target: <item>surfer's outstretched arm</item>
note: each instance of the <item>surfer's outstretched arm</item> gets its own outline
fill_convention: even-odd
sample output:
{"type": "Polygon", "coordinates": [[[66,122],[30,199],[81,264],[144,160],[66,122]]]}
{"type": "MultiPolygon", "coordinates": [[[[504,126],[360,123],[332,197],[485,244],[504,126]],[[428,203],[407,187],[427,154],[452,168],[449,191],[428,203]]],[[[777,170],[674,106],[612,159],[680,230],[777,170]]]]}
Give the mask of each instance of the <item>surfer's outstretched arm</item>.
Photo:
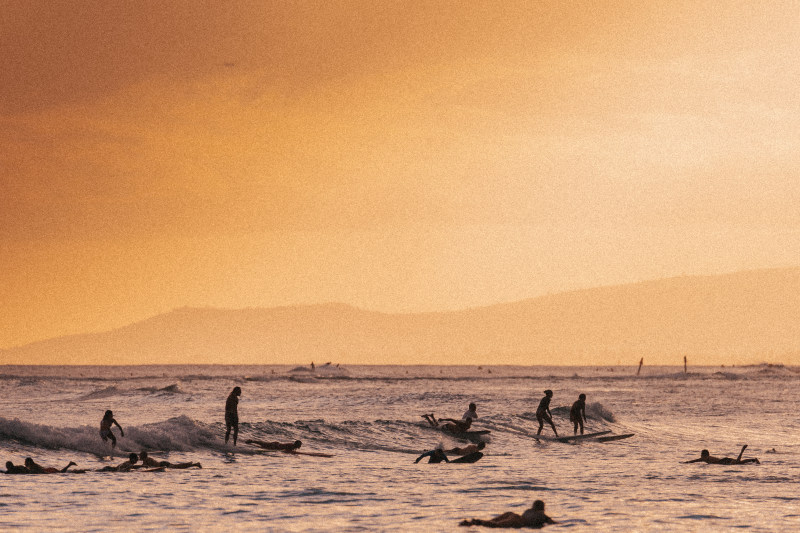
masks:
{"type": "Polygon", "coordinates": [[[434,451],[427,451],[429,452],[425,452],[418,457],[415,461],[415,464],[419,462],[421,460],[426,457],[429,457],[433,455],[434,451]]]}

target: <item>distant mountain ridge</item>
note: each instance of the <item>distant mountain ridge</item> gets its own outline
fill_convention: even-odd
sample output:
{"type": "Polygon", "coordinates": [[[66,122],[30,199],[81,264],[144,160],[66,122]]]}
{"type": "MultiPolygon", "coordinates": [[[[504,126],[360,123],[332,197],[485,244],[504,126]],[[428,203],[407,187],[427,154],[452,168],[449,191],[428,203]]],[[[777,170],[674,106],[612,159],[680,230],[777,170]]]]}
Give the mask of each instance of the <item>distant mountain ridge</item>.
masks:
{"type": "Polygon", "coordinates": [[[183,308],[107,332],[60,337],[1,351],[2,364],[290,364],[331,361],[346,364],[514,364],[585,365],[634,364],[642,357],[651,364],[680,364],[685,354],[692,364],[741,364],[765,362],[800,364],[800,268],[749,271],[715,276],[688,276],[560,293],[515,302],[449,312],[392,314],[364,310],[342,304],[243,309],[183,308]]]}

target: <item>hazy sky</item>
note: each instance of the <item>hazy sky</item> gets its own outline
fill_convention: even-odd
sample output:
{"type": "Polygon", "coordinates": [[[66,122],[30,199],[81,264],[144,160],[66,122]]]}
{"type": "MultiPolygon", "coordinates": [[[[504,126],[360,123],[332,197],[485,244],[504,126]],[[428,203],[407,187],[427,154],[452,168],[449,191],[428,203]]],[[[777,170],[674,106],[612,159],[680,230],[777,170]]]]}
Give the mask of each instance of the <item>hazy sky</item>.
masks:
{"type": "Polygon", "coordinates": [[[796,1],[581,2],[203,1],[0,1],[0,348],[59,335],[117,327],[180,306],[248,307],[336,301],[384,311],[444,310],[515,300],[561,290],[693,273],[707,274],[751,268],[800,265],[800,4],[796,1]]]}

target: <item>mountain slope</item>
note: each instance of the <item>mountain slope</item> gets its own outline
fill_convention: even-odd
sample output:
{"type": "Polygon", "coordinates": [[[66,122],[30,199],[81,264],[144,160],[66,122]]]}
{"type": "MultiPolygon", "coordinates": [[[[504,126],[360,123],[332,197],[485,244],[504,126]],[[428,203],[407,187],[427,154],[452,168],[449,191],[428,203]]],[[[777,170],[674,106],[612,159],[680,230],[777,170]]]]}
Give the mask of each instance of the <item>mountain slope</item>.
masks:
{"type": "Polygon", "coordinates": [[[498,305],[444,313],[385,314],[338,304],[238,310],[184,308],[109,332],[61,337],[0,352],[5,364],[158,364],[189,363],[256,364],[325,362],[329,360],[342,363],[523,364],[635,364],[641,356],[653,364],[680,364],[685,354],[693,364],[740,364],[766,361],[800,364],[800,268],[741,272],[721,276],[683,277],[563,293],[498,305]]]}

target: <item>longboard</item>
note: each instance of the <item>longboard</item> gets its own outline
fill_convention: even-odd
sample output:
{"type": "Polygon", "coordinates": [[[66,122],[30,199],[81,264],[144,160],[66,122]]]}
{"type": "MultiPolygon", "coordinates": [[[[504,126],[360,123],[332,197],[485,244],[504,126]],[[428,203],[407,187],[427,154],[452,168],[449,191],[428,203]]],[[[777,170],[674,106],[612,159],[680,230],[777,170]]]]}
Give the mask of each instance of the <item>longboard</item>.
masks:
{"type": "Polygon", "coordinates": [[[289,452],[283,452],[285,453],[293,455],[304,455],[317,457],[321,457],[330,458],[335,456],[331,454],[322,453],[318,452],[291,451],[289,452]]]}
{"type": "Polygon", "coordinates": [[[619,440],[628,438],[634,436],[634,434],[623,434],[621,435],[615,435],[603,437],[599,437],[597,440],[600,442],[607,442],[619,440]]]}
{"type": "Polygon", "coordinates": [[[453,436],[462,438],[471,439],[479,438],[492,432],[489,430],[479,430],[457,431],[453,431],[445,429],[442,429],[443,432],[453,436]]]}
{"type": "Polygon", "coordinates": [[[609,430],[604,431],[586,434],[569,436],[559,437],[555,437],[554,440],[567,443],[571,441],[592,438],[600,437],[600,436],[609,434],[612,432],[609,430]]]}
{"type": "Polygon", "coordinates": [[[254,450],[254,453],[261,455],[268,455],[272,456],[285,455],[302,455],[318,457],[331,458],[335,455],[329,454],[316,452],[294,451],[274,450],[270,450],[264,449],[262,450],[254,450]]]}
{"type": "Polygon", "coordinates": [[[474,452],[450,461],[450,463],[474,463],[481,459],[484,455],[483,453],[478,451],[479,452],[474,452]]]}

